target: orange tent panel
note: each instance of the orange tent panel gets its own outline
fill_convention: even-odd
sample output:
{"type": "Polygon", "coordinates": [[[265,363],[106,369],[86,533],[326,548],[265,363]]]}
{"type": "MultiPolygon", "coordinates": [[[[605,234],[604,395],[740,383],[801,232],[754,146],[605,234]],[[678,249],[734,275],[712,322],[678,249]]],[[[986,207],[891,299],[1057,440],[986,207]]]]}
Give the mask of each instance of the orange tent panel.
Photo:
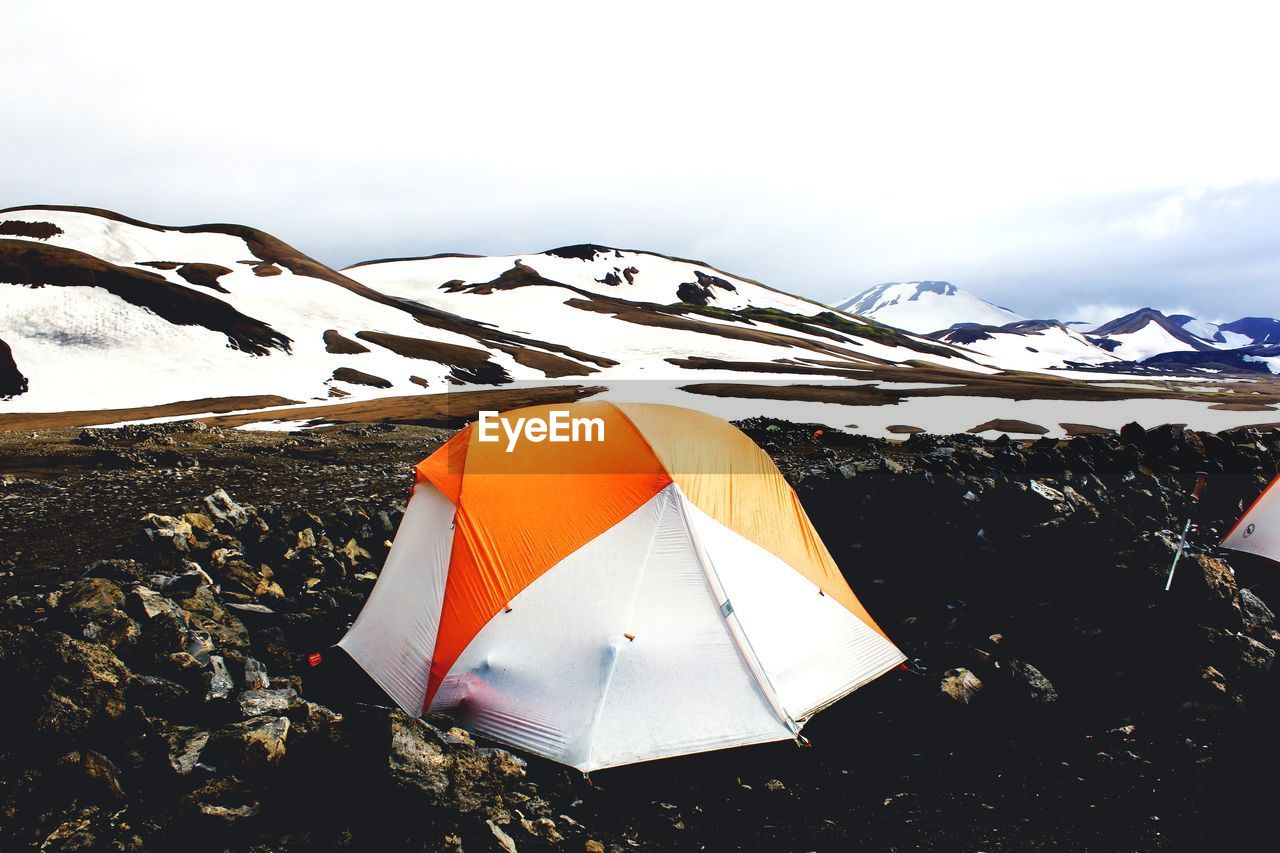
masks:
{"type": "Polygon", "coordinates": [[[649,446],[691,503],[719,522],[783,560],[877,632],[885,636],[856,597],[803,510],[798,497],[765,452],[741,431],[720,418],[692,410],[658,404],[620,403],[616,405],[642,433],[649,446]]]}
{"type": "MultiPolygon", "coordinates": [[[[446,674],[474,636],[522,590],[560,561],[625,518],[668,485],[672,480],[639,434],[616,407],[607,403],[583,403],[573,406],[574,417],[600,417],[604,422],[604,442],[521,443],[519,453],[508,453],[505,434],[496,442],[481,442],[476,424],[467,429],[464,472],[452,470],[458,449],[445,445],[418,469],[457,504],[453,547],[424,710],[446,674]],[[568,488],[566,474],[574,478],[568,488]]],[[[545,418],[562,404],[519,409],[504,416],[545,418]]]]}

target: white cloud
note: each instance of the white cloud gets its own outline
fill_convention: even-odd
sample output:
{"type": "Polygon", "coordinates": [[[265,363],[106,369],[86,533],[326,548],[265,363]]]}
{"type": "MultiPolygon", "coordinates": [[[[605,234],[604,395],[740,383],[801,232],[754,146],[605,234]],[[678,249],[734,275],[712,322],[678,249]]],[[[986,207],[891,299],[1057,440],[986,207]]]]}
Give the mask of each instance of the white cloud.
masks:
{"type": "Polygon", "coordinates": [[[1263,108],[1280,73],[1273,12],[1258,5],[1150,3],[1076,3],[1069,10],[1025,2],[874,4],[649,3],[636,8],[597,3],[329,3],[107,4],[66,0],[57,4],[24,4],[7,11],[0,97],[0,183],[8,204],[40,201],[99,205],[160,222],[243,221],[266,229],[331,262],[440,251],[514,252],[589,240],[693,255],[808,295],[833,298],[887,279],[946,278],[1029,315],[1064,311],[1078,302],[1161,302],[1162,295],[1227,314],[1280,312],[1267,304],[1280,254],[1266,221],[1278,212],[1280,112],[1263,108]]]}
{"type": "Polygon", "coordinates": [[[1161,240],[1189,230],[1195,226],[1194,205],[1206,195],[1204,188],[1192,188],[1175,193],[1153,204],[1137,215],[1121,220],[1117,224],[1122,231],[1131,231],[1148,240],[1161,240]]]}

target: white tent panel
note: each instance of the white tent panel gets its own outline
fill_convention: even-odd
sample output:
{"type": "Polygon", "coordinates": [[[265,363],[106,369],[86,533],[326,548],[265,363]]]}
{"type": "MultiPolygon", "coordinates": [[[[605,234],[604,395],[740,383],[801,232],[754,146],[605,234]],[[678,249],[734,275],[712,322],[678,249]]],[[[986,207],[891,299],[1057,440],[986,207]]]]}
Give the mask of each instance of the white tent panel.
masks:
{"type": "Polygon", "coordinates": [[[906,657],[889,641],[776,556],[717,521],[681,497],[694,534],[728,598],[741,629],[783,708],[794,720],[803,721],[813,713],[901,664],[906,657]]]}
{"type": "Polygon", "coordinates": [[[1223,540],[1222,547],[1254,554],[1276,561],[1280,561],[1280,488],[1279,479],[1273,481],[1241,518],[1223,540]]]}
{"type": "Polygon", "coordinates": [[[661,492],[613,527],[568,556],[520,593],[478,633],[450,669],[431,704],[430,711],[448,714],[470,729],[555,760],[574,766],[586,760],[593,718],[602,697],[617,642],[623,638],[637,576],[644,570],[649,544],[669,498],[661,492]]]}
{"type": "Polygon", "coordinates": [[[338,644],[408,713],[418,717],[422,712],[432,655],[435,647],[453,540],[453,524],[456,508],[442,492],[427,482],[416,486],[379,579],[354,624],[338,644]]]}
{"type": "Polygon", "coordinates": [[[721,618],[669,487],[619,523],[544,573],[481,630],[452,667],[432,703],[430,711],[448,714],[473,731],[584,770],[714,748],[791,737],[760,693],[721,618]]]}
{"type": "Polygon", "coordinates": [[[727,626],[691,540],[677,502],[683,500],[674,484],[665,491],[671,497],[650,548],[649,567],[639,579],[633,612],[626,631],[636,639],[618,644],[616,663],[596,727],[588,769],[618,765],[714,749],[788,739],[794,736],[766,699],[727,626]]]}

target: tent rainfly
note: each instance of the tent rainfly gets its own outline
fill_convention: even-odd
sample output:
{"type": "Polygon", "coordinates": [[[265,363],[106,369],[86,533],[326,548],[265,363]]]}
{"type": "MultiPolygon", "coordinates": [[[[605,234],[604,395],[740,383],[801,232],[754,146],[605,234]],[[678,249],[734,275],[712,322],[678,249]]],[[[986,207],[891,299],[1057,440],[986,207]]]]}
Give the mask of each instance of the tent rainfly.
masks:
{"type": "Polygon", "coordinates": [[[547,419],[555,409],[602,422],[600,441],[484,442],[478,424],[471,424],[416,467],[416,486],[382,573],[357,620],[339,644],[409,714],[442,713],[481,735],[583,771],[734,746],[800,738],[800,729],[815,713],[905,661],[855,597],[794,494],[768,456],[730,423],[706,414],[664,405],[588,402],[522,409],[502,416],[547,419]]]}
{"type": "Polygon", "coordinates": [[[1223,539],[1221,547],[1254,554],[1280,563],[1280,490],[1277,486],[1280,480],[1277,476],[1245,512],[1223,539]]]}

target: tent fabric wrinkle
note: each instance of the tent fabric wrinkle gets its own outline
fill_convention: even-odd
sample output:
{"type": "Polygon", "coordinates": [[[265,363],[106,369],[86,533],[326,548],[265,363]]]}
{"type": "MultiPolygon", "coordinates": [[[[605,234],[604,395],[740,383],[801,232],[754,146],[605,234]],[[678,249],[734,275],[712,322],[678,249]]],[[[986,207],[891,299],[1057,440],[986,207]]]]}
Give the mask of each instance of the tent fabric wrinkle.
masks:
{"type": "Polygon", "coordinates": [[[427,688],[429,665],[434,651],[453,539],[451,529],[456,507],[430,482],[417,483],[389,556],[363,610],[339,645],[352,656],[403,710],[416,716],[421,712],[427,688]]]}

